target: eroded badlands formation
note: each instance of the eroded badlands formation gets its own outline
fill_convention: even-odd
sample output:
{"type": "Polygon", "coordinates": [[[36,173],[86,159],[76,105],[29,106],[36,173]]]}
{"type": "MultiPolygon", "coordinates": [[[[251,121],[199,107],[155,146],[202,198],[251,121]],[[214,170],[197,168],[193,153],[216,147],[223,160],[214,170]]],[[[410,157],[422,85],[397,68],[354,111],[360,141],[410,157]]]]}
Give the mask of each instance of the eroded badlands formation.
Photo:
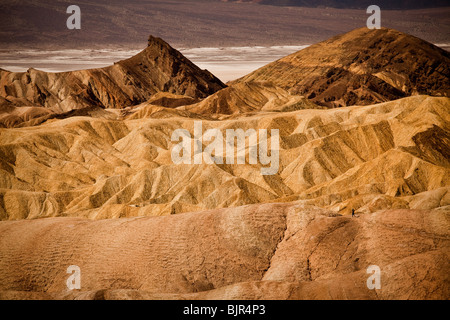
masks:
{"type": "Polygon", "coordinates": [[[1,122],[5,128],[0,129],[0,293],[1,299],[429,299],[449,299],[450,291],[448,274],[450,247],[450,143],[449,54],[417,38],[388,29],[372,30],[359,29],[305,49],[262,68],[226,86],[208,72],[198,68],[160,39],[149,38],[149,47],[136,56],[107,68],[51,74],[36,70],[25,73],[0,72],[1,122]],[[175,129],[186,129],[193,137],[195,121],[202,121],[203,132],[214,127],[225,133],[227,129],[279,129],[279,171],[273,175],[261,175],[262,163],[249,164],[249,138],[245,146],[246,164],[174,164],[170,154],[177,142],[170,139],[175,129]],[[76,265],[82,269],[82,289],[70,291],[66,288],[67,266],[76,265]],[[366,267],[377,264],[382,270],[382,289],[368,290],[366,267]]]}

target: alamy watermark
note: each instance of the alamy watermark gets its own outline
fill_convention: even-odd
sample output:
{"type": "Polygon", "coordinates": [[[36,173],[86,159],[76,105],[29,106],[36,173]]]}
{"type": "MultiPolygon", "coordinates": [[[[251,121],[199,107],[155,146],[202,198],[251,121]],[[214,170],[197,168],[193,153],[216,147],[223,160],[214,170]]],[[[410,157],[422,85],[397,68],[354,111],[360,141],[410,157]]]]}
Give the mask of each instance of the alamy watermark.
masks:
{"type": "Polygon", "coordinates": [[[367,19],[367,23],[366,24],[368,29],[380,29],[381,27],[381,10],[379,6],[375,5],[372,5],[367,8],[367,14],[373,14],[367,19]]]}
{"type": "Polygon", "coordinates": [[[372,265],[367,268],[366,273],[368,274],[372,274],[370,275],[366,282],[367,288],[371,290],[376,289],[381,289],[381,270],[379,266],[375,265],[372,265]]]}
{"type": "Polygon", "coordinates": [[[71,5],[67,8],[66,13],[72,15],[67,18],[66,24],[67,28],[71,30],[76,29],[81,29],[81,10],[79,6],[75,5],[71,5]]]}
{"type": "MultiPolygon", "coordinates": [[[[76,29],[81,29],[81,10],[79,6],[75,5],[70,5],[66,10],[66,14],[71,14],[67,20],[66,23],[67,28],[71,30],[76,29]]],[[[367,14],[372,14],[367,20],[366,24],[368,29],[381,29],[381,10],[379,6],[375,5],[371,5],[366,9],[367,14]]]]}
{"type": "Polygon", "coordinates": [[[72,275],[68,277],[66,283],[68,290],[81,289],[81,268],[75,265],[70,265],[67,269],[67,273],[72,275]]]}
{"type": "Polygon", "coordinates": [[[279,168],[279,129],[270,129],[270,152],[268,152],[268,129],[249,129],[245,131],[242,129],[226,129],[225,138],[221,130],[215,128],[209,129],[203,134],[202,121],[194,121],[194,127],[193,138],[188,130],[184,129],[176,129],[172,134],[171,138],[172,142],[180,142],[173,147],[171,154],[172,161],[176,164],[202,164],[203,162],[207,164],[234,164],[236,155],[236,164],[246,164],[246,150],[248,150],[248,163],[255,165],[259,162],[264,166],[269,166],[260,168],[261,175],[273,175],[277,173],[279,168]],[[214,140],[203,149],[203,142],[214,140]]]}

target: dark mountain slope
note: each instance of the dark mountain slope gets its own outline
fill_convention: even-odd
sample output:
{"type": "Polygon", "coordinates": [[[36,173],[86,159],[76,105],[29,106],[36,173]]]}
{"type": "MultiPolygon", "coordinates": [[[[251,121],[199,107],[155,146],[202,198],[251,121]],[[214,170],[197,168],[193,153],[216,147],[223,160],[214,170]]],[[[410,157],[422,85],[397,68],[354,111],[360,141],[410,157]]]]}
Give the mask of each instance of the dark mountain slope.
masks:
{"type": "Polygon", "coordinates": [[[231,83],[234,84],[248,82],[264,82],[288,90],[292,93],[304,95],[319,105],[330,107],[357,105],[365,105],[387,101],[418,94],[423,94],[435,96],[450,96],[450,53],[420,39],[391,29],[370,30],[366,28],[361,28],[317,44],[281,59],[261,68],[246,76],[231,83]]]}

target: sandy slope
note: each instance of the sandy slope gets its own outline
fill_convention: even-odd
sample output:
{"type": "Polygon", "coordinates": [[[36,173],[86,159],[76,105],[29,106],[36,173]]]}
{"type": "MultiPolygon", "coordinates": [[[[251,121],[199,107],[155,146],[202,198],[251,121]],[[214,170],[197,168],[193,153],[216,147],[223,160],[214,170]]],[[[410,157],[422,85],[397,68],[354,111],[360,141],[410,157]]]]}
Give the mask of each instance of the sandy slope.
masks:
{"type": "Polygon", "coordinates": [[[170,216],[91,221],[77,218],[52,218],[27,221],[1,222],[0,227],[0,297],[4,299],[20,298],[97,299],[345,299],[445,299],[449,297],[448,275],[450,247],[449,210],[387,210],[352,218],[314,207],[306,207],[294,202],[287,204],[259,204],[242,207],[170,216]],[[81,290],[68,291],[66,281],[69,276],[65,271],[70,264],[81,267],[81,290]],[[381,268],[381,289],[369,290],[365,284],[369,275],[365,271],[372,264],[381,268]]]}

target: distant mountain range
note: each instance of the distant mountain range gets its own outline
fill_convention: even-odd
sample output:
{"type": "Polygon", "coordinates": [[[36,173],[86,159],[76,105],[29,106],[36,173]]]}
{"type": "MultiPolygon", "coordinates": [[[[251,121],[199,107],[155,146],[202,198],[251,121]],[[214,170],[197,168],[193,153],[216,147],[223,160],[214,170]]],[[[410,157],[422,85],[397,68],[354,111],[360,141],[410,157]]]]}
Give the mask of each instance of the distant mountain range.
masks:
{"type": "Polygon", "coordinates": [[[421,0],[417,1],[395,0],[380,0],[375,2],[370,0],[361,0],[357,1],[353,0],[320,0],[316,1],[308,0],[250,0],[244,2],[251,2],[270,5],[281,6],[292,6],[315,7],[326,7],[356,9],[366,8],[374,3],[384,9],[409,9],[428,8],[450,6],[449,0],[433,0],[429,1],[421,0]]]}
{"type": "MultiPolygon", "coordinates": [[[[130,0],[125,2],[120,0],[99,1],[77,0],[76,4],[81,8],[81,30],[68,30],[65,23],[69,16],[66,12],[67,7],[73,3],[69,0],[23,0],[19,1],[0,1],[0,41],[2,49],[13,48],[42,48],[52,50],[64,48],[99,48],[123,46],[135,49],[142,48],[149,33],[170,42],[175,48],[293,45],[305,45],[319,42],[341,33],[366,26],[367,15],[365,9],[372,2],[366,1],[332,1],[328,0],[310,1],[288,1],[260,0],[260,6],[256,0],[247,3],[197,0],[182,1],[178,0],[156,1],[130,0]],[[334,9],[336,8],[359,8],[357,9],[334,9]]],[[[382,26],[407,33],[433,43],[441,44],[450,42],[448,35],[450,7],[415,10],[384,10],[382,17],[382,26]]],[[[448,1],[439,0],[429,1],[397,1],[376,1],[382,9],[400,8],[409,9],[446,5],[448,1]]]]}

